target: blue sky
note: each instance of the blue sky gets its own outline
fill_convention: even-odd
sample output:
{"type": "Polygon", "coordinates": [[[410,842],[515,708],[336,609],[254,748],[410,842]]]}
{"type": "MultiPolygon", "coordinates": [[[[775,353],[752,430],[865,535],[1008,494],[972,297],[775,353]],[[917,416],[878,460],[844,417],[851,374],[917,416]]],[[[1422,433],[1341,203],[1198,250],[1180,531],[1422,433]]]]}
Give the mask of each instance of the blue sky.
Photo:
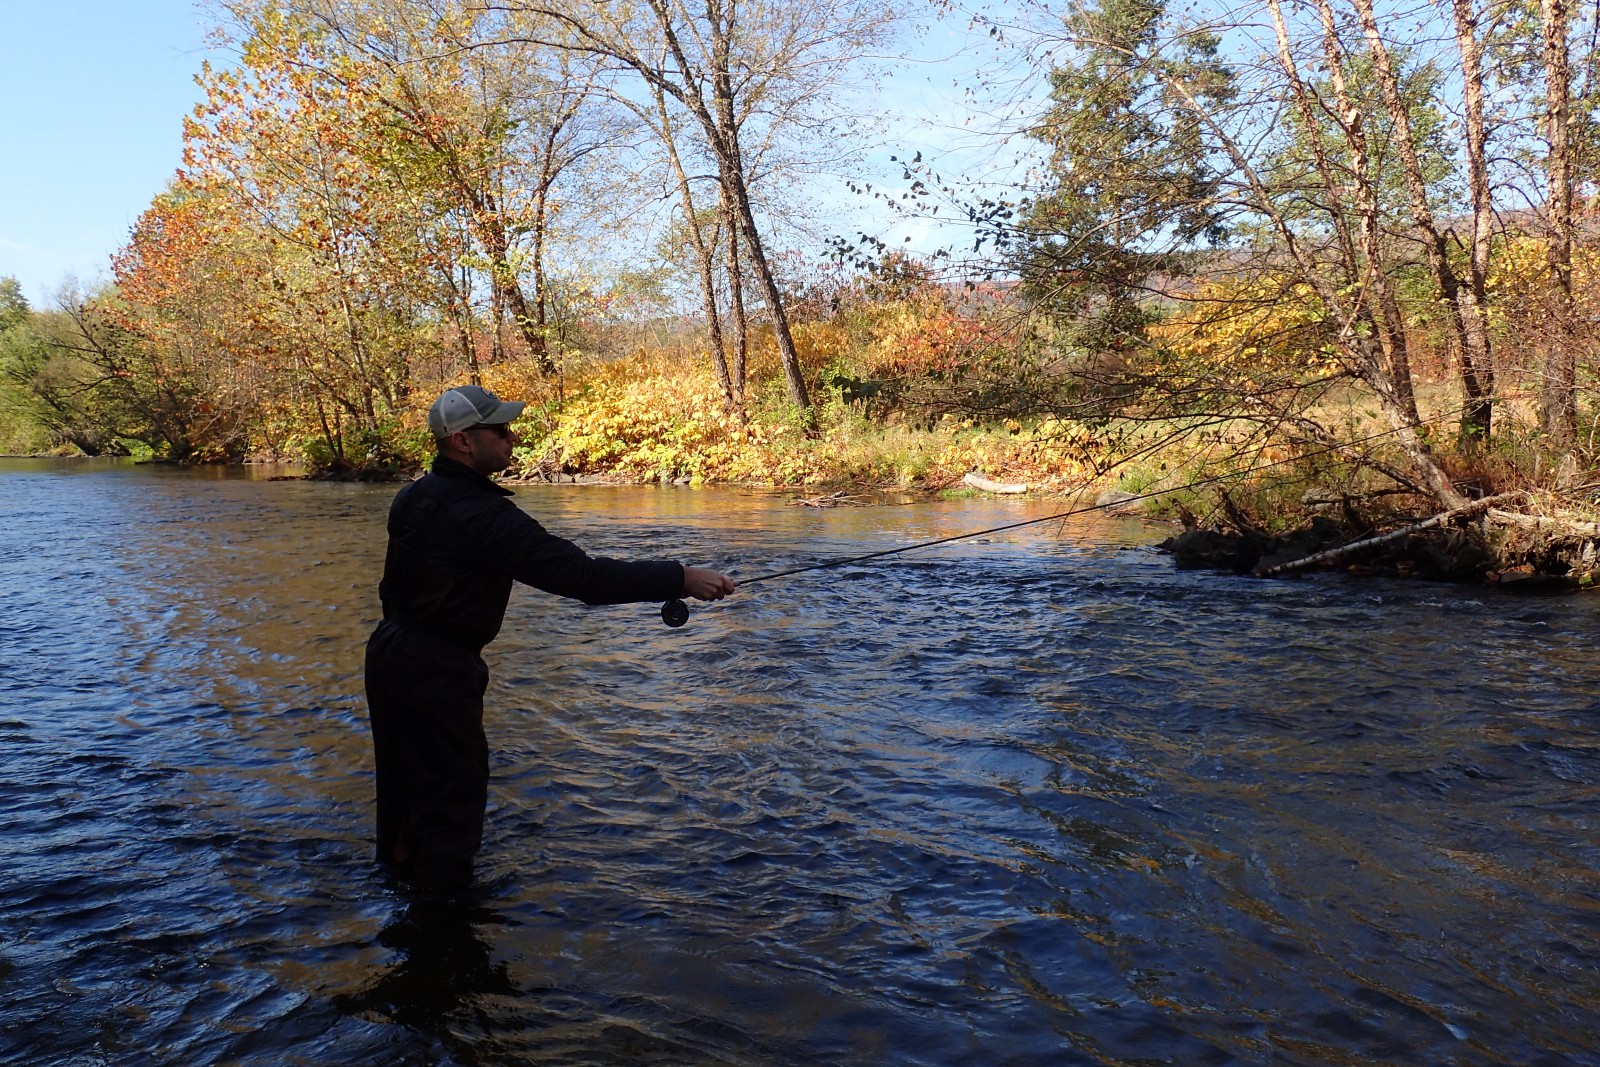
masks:
{"type": "Polygon", "coordinates": [[[180,162],[182,120],[200,96],[193,79],[205,57],[205,17],[192,0],[0,0],[0,177],[0,276],[15,275],[29,301],[40,307],[69,273],[87,284],[107,272],[110,257],[154,195],[161,190],[180,162]]]}
{"type": "MultiPolygon", "coordinates": [[[[15,276],[34,307],[48,306],[61,283],[70,276],[86,286],[108,275],[110,256],[124,244],[138,217],[173,174],[181,159],[182,121],[201,95],[193,79],[209,54],[205,46],[208,18],[195,0],[0,0],[0,201],[0,276],[15,276]]],[[[880,89],[877,102],[895,117],[876,150],[870,150],[865,179],[897,191],[899,167],[886,162],[893,152],[964,140],[951,115],[965,111],[957,81],[985,58],[986,44],[955,19],[924,24],[919,61],[904,65],[880,89]]],[[[914,222],[895,226],[880,218],[880,233],[896,245],[909,233],[913,247],[937,245],[936,227],[914,222]]],[[[853,233],[860,220],[846,218],[866,206],[840,189],[821,192],[825,203],[837,196],[838,230],[853,233]]],[[[959,169],[953,159],[944,173],[948,179],[959,169]]],[[[213,55],[213,63],[229,65],[230,57],[213,55]]],[[[994,144],[978,154],[993,160],[994,144]]]]}

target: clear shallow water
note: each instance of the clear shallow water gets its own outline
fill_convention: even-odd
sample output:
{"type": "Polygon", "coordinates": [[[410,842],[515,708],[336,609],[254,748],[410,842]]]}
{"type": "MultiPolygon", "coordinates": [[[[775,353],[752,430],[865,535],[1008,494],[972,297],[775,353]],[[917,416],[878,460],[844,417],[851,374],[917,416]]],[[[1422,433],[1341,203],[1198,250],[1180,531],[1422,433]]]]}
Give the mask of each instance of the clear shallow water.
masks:
{"type": "MultiPolygon", "coordinates": [[[[407,900],[369,863],[371,769],[361,692],[361,645],[374,620],[389,487],[307,484],[109,464],[0,461],[0,1063],[25,1064],[1600,1064],[1599,598],[1510,599],[1469,588],[1322,578],[1277,582],[1180,572],[1147,547],[1161,532],[1123,521],[1053,524],[754,586],[668,631],[651,605],[592,609],[521,590],[489,659],[494,782],[479,893],[459,907],[407,900]]],[[[551,527],[614,556],[670,555],[754,575],[1049,513],[1051,504],[961,502],[820,512],[738,492],[530,487],[517,498],[551,527]]]]}

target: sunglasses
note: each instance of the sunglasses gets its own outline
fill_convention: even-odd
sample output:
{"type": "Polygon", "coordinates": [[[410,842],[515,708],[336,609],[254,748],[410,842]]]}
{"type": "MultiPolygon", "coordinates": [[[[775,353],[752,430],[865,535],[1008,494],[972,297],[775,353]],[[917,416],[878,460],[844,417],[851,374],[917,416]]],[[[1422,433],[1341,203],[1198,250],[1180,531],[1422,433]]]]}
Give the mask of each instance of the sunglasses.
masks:
{"type": "Polygon", "coordinates": [[[508,439],[512,432],[511,428],[509,424],[479,424],[466,428],[469,430],[487,430],[504,439],[508,439]]]}

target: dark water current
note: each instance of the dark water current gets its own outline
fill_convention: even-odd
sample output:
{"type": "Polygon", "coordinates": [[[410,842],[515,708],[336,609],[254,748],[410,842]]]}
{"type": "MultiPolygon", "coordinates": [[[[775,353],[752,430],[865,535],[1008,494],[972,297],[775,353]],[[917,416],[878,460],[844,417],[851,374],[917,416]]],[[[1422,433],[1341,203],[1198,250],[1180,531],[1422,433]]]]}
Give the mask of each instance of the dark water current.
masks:
{"type": "MultiPolygon", "coordinates": [[[[1277,583],[1179,572],[1148,547],[1161,531],[1110,519],[1050,525],[754,586],[672,632],[649,606],[589,609],[522,590],[490,655],[491,811],[477,894],[455,905],[410,900],[369,863],[370,763],[359,674],[392,487],[326,485],[108,464],[0,461],[0,1064],[1600,1064],[1600,597],[1514,600],[1472,589],[1323,577],[1277,583]]],[[[675,555],[752,575],[1049,513],[1047,503],[953,502],[817,512],[738,492],[530,488],[518,498],[552,527],[610,555],[675,555]]]]}

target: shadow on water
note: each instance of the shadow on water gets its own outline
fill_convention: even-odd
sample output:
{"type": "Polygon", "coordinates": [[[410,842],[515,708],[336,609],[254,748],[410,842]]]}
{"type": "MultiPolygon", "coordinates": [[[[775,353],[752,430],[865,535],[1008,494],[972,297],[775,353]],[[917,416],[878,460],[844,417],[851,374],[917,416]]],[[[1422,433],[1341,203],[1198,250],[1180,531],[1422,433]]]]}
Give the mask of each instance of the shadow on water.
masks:
{"type": "Polygon", "coordinates": [[[403,905],[377,935],[377,942],[399,957],[358,991],[336,995],[331,1002],[339,1012],[367,1020],[380,1020],[415,1033],[432,1050],[418,1050],[416,1054],[447,1052],[449,1062],[476,1064],[481,1062],[470,1043],[453,1036],[463,1016],[470,1016],[487,997],[515,998],[524,995],[514,982],[504,961],[495,961],[490,936],[493,927],[506,925],[506,918],[485,905],[465,899],[416,898],[403,905]]]}
{"type": "MultiPolygon", "coordinates": [[[[1600,1064],[1600,802],[1599,597],[1515,602],[1470,589],[1328,579],[1268,582],[1174,572],[1138,524],[1075,521],[752,587],[667,631],[652,605],[590,609],[520,591],[490,657],[491,811],[477,897],[455,903],[408,898],[370,863],[371,770],[360,674],[392,487],[246,480],[220,474],[0,461],[0,1063],[617,1065],[952,1064],[1600,1064]]],[[[685,557],[750,576],[1042,515],[1049,504],[977,500],[820,512],[741,492],[527,488],[517,498],[550,526],[607,555],[685,557]]]]}

